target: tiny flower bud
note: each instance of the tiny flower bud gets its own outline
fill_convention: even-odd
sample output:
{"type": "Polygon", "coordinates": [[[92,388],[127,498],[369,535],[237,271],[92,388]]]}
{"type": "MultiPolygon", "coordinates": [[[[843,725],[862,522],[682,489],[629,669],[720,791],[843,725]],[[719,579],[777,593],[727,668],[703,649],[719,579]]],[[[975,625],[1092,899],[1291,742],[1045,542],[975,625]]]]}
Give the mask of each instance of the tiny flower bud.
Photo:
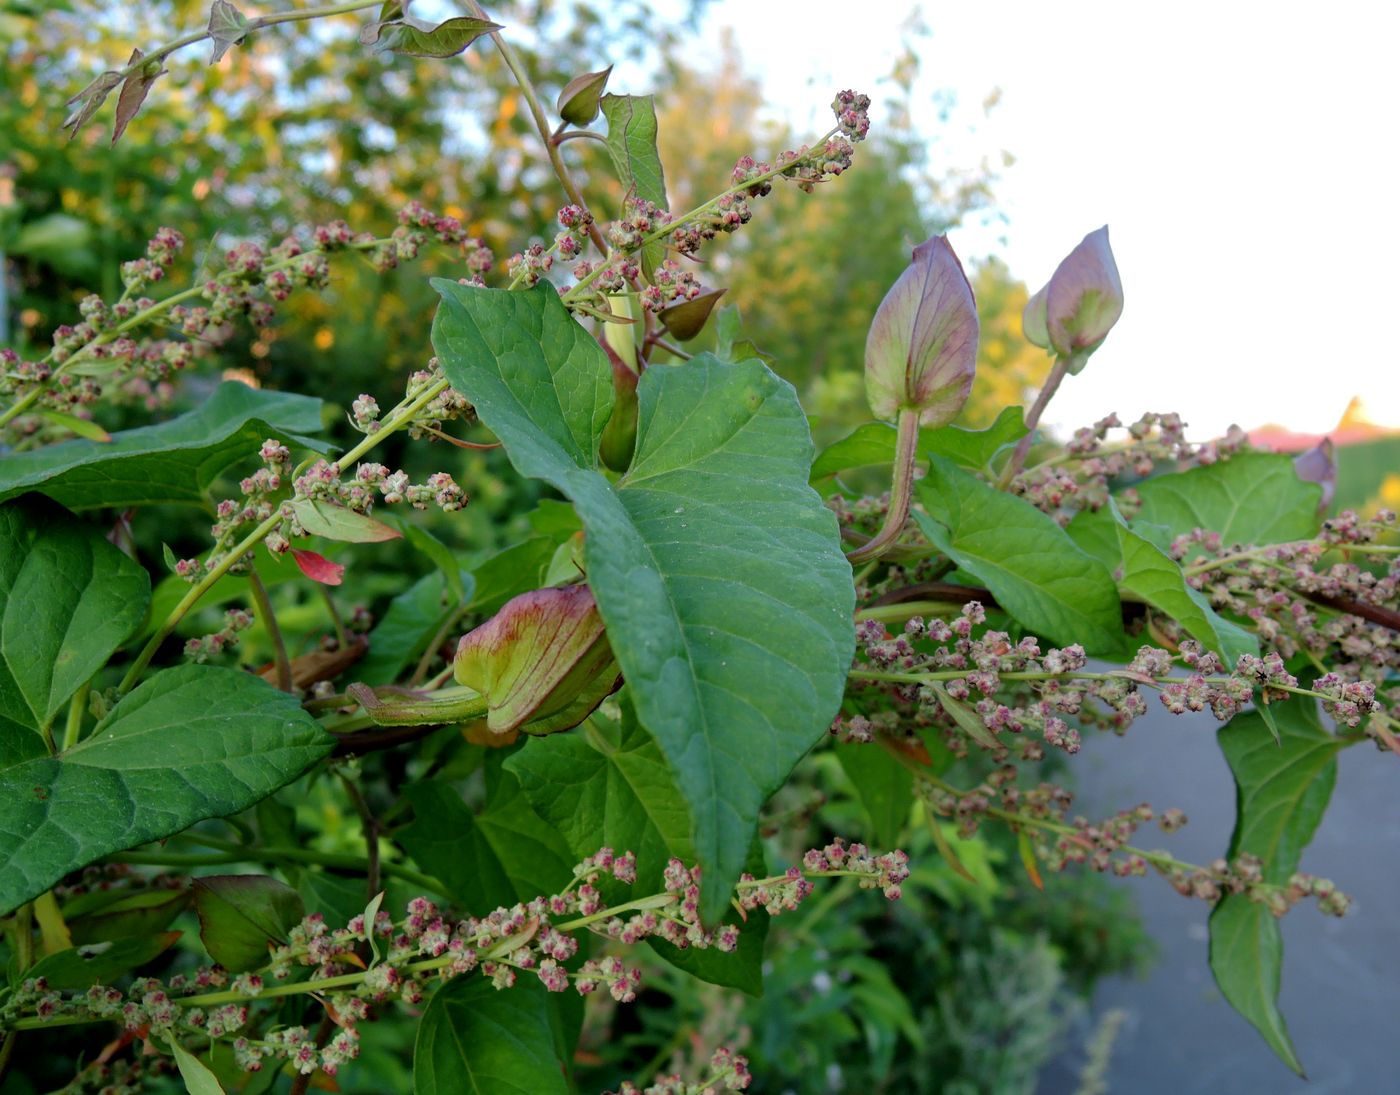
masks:
{"type": "Polygon", "coordinates": [[[960,264],[945,236],[937,236],[914,248],[913,260],[882,300],[869,330],[866,347],[866,384],[868,401],[875,416],[891,420],[902,410],[918,410],[920,426],[942,426],[956,416],[969,396],[975,371],[978,324],[973,293],[960,264]]]}
{"type": "Polygon", "coordinates": [[[600,99],[612,70],[610,65],[606,70],[582,74],[570,80],[560,93],[557,102],[558,113],[565,122],[577,126],[587,126],[597,117],[600,107],[600,99]]]}

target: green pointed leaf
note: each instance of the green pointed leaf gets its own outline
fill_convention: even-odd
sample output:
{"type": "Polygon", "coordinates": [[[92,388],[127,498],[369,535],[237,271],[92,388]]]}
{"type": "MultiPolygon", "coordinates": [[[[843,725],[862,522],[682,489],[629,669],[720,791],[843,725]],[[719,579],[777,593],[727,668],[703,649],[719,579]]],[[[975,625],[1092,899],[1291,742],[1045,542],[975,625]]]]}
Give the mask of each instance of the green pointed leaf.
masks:
{"type": "Polygon", "coordinates": [[[824,449],[815,460],[810,471],[810,479],[814,481],[847,469],[891,464],[895,454],[896,430],[888,424],[881,422],[869,422],[861,425],[845,437],[824,449]]]}
{"type": "Polygon", "coordinates": [[[1220,533],[1225,544],[1267,544],[1310,538],[1317,532],[1321,486],[1299,479],[1290,454],[1242,453],[1215,464],[1150,479],[1137,487],[1143,505],[1133,520],[1134,529],[1163,548],[1168,548],[1172,539],[1200,527],[1220,533]]]}
{"type": "Polygon", "coordinates": [[[249,30],[249,20],[228,0],[213,0],[208,27],[208,34],[214,43],[209,64],[217,64],[228,50],[243,41],[249,30]]]}
{"type": "Polygon", "coordinates": [[[445,578],[440,571],[433,571],[419,579],[392,600],[384,616],[368,634],[369,652],[354,669],[353,676],[356,681],[374,685],[392,684],[421,657],[429,644],[458,606],[451,599],[445,578]]]}
{"type": "MultiPolygon", "coordinates": [[[[606,144],[624,190],[653,203],[664,210],[669,208],[663,168],[657,148],[658,128],[653,95],[637,96],[608,93],[599,102],[608,125],[606,144]]],[[[659,242],[644,247],[642,256],[644,272],[649,279],[665,257],[665,245],[659,242]]]]}
{"type": "Polygon", "coordinates": [[[703,354],[679,367],[654,366],[640,378],[638,435],[633,463],[616,485],[598,471],[598,443],[612,403],[611,370],[604,352],[566,312],[552,288],[518,292],[476,289],[437,279],[443,301],[434,323],[433,342],[450,380],[503,442],[517,472],[549,482],[573,501],[585,524],[587,574],[642,723],[658,742],[691,809],[695,851],[704,872],[702,909],[708,923],[721,918],[745,858],[761,804],[783,783],[792,767],[824,734],[840,702],[853,648],[854,591],[833,516],[807,484],[812,449],[805,418],[791,388],[756,360],[732,365],[703,354]]]}
{"type": "Polygon", "coordinates": [[[1122,642],[1121,608],[1114,580],[1105,566],[1079,547],[1054,520],[1024,500],[997,490],[958,467],[946,457],[933,456],[929,475],[918,484],[917,494],[927,514],[913,513],[917,523],[933,545],[986,585],[1002,607],[1030,632],[1059,646],[1079,642],[1090,655],[1116,651],[1122,642]]]}
{"type": "Polygon", "coordinates": [[[358,513],[343,506],[326,501],[307,498],[298,498],[290,504],[297,520],[309,534],[339,542],[364,543],[380,542],[401,538],[402,534],[399,530],[365,514],[358,513]]]}
{"type": "Polygon", "coordinates": [[[148,936],[107,941],[62,950],[42,958],[25,972],[27,978],[46,978],[51,989],[84,990],[97,983],[110,984],[131,971],[153,960],[163,953],[179,939],[182,933],[173,931],[148,936]]]}
{"type": "MultiPolygon", "coordinates": [[[[506,761],[506,767],[516,775],[535,812],[563,835],[575,860],[581,860],[606,845],[619,854],[629,850],[636,856],[638,881],[630,892],[618,884],[619,900],[648,893],[658,887],[667,862],[673,856],[688,864],[695,861],[689,813],[659,747],[637,722],[631,704],[624,693],[619,723],[595,714],[574,732],[551,739],[532,738],[506,761]]],[[[745,926],[732,910],[725,920],[741,925],[740,947],[729,955],[717,950],[680,950],[659,940],[648,939],[653,948],[670,962],[708,982],[738,988],[755,996],[762,992],[762,957],[768,926],[766,914],[752,915],[745,926]]],[[[756,844],[758,864],[747,868],[761,877],[763,852],[756,844]]]]}
{"type": "Polygon", "coordinates": [[[573,856],[561,836],[532,810],[513,773],[496,768],[494,788],[485,810],[475,815],[453,788],[435,781],[412,785],[403,794],[414,809],[414,820],[396,834],[396,840],[423,869],[432,871],[460,907],[479,916],[497,907],[556,893],[572,879],[573,856]]]}
{"type": "Polygon", "coordinates": [[[188,890],[151,889],[129,894],[95,891],[65,903],[62,910],[74,944],[81,944],[154,934],[164,929],[191,903],[188,890]]]}
{"type": "Polygon", "coordinates": [[[235,973],[259,968],[267,963],[270,944],[285,944],[288,931],[304,917],[305,909],[298,892],[275,878],[258,875],[221,875],[196,878],[193,887],[194,902],[200,923],[200,935],[207,952],[218,964],[235,973]]]}
{"type": "Polygon", "coordinates": [[[38,495],[0,505],[0,740],[0,755],[31,752],[41,743],[37,733],[29,743],[21,735],[47,727],[80,686],[87,682],[141,623],[150,595],[150,580],[144,569],[105,540],[96,528],[81,523],[61,507],[38,495]]]}
{"type": "Polygon", "coordinates": [[[1122,567],[1121,588],[1140,597],[1148,604],[1178,621],[1191,636],[1222,657],[1226,666],[1233,667],[1241,654],[1259,655],[1258,639],[1250,632],[1219,615],[1202,593],[1189,585],[1179,564],[1151,542],[1128,527],[1111,498],[1105,510],[1114,522],[1122,567]]]}
{"type": "MultiPolygon", "coordinates": [[[[1220,745],[1237,783],[1237,819],[1229,854],[1249,853],[1262,859],[1264,881],[1283,885],[1297,869],[1300,857],[1323,815],[1336,780],[1336,757],[1342,743],[1322,729],[1312,702],[1299,699],[1280,705],[1274,714],[1280,737],[1279,745],[1259,712],[1235,716],[1219,733],[1220,745]]],[[[1226,895],[1210,915],[1210,964],[1220,991],[1237,1011],[1253,1024],[1280,1058],[1299,1074],[1303,1072],[1277,1004],[1282,964],[1282,941],[1277,921],[1266,907],[1241,895],[1226,895]]]]}
{"type": "Polygon", "coordinates": [[[1002,747],[992,730],[988,728],[980,716],[971,705],[950,695],[942,684],[935,682],[929,682],[928,687],[932,689],[940,706],[954,721],[960,729],[980,745],[989,750],[996,751],[1002,747]]]}
{"type": "Polygon", "coordinates": [[[111,436],[105,428],[95,421],[52,410],[43,410],[38,412],[40,416],[51,423],[69,431],[80,437],[96,442],[105,443],[111,441],[111,436]]]}
{"type": "Polygon", "coordinates": [[[188,1095],[225,1095],[225,1091],[214,1074],[207,1066],[191,1053],[177,1039],[172,1039],[167,1042],[188,1095]]]}
{"type": "Polygon", "coordinates": [[[403,14],[396,18],[373,22],[363,27],[359,38],[362,44],[370,45],[374,53],[392,52],[408,56],[442,59],[460,54],[481,36],[503,29],[501,25],[483,18],[471,17],[454,17],[438,24],[428,23],[403,14]]]}
{"type": "Polygon", "coordinates": [[[912,773],[878,744],[841,744],[835,749],[836,757],[852,783],[871,823],[871,842],[883,850],[899,845],[914,801],[912,773]]]}
{"type": "Polygon", "coordinates": [[[462,575],[462,564],[448,546],[413,520],[403,515],[391,515],[391,521],[412,546],[433,562],[447,582],[449,592],[454,603],[463,604],[468,598],[462,575]]]}
{"type": "Polygon", "coordinates": [[[514,988],[498,991],[481,975],[465,975],[447,982],[433,995],[419,1025],[414,1052],[413,1095],[568,1095],[571,1091],[568,1041],[556,1007],[541,983],[529,973],[520,972],[514,988]]]}
{"type": "MultiPolygon", "coordinates": [[[[992,425],[980,431],[951,426],[920,430],[919,453],[945,456],[960,466],[975,469],[985,468],[997,452],[1020,439],[1026,432],[1020,407],[1013,406],[1004,409],[992,425]]],[[[896,447],[896,430],[885,422],[864,423],[822,452],[814,463],[811,473],[813,481],[849,468],[890,464],[894,460],[896,447]]]]}
{"type": "Polygon", "coordinates": [[[304,436],[319,431],[321,400],[295,394],[259,390],[240,383],[226,382],[200,407],[162,424],[115,433],[109,443],[75,440],[7,456],[0,464],[0,501],[32,489],[39,491],[73,510],[107,507],[116,509],[145,504],[208,505],[207,490],[217,476],[237,461],[254,462],[263,439],[271,438],[324,452],[327,443],[304,436]]]}
{"type": "Polygon", "coordinates": [[[192,664],[159,672],[122,699],[83,742],[56,756],[36,758],[0,770],[0,912],[6,912],[47,889],[68,873],[105,855],[171,836],[198,821],[240,812],[292,780],[333,749],[335,742],[300,706],[296,698],[238,670],[192,664]]]}

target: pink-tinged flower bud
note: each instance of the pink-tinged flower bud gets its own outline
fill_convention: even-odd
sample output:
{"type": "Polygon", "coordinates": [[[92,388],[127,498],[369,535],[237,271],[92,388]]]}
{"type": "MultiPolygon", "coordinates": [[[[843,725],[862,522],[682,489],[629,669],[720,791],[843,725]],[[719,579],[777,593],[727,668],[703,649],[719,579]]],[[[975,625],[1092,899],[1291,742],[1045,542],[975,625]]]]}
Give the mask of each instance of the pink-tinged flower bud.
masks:
{"type": "Polygon", "coordinates": [[[865,360],[867,396],[873,414],[882,419],[894,419],[901,410],[917,411],[920,426],[942,426],[953,419],[965,403],[973,383],[979,325],[972,289],[946,236],[936,236],[915,247],[912,261],[882,300],[868,332],[865,360]]]}
{"type": "Polygon", "coordinates": [[[488,701],[487,729],[495,735],[512,735],[522,729],[533,734],[549,733],[578,725],[619,684],[619,672],[591,591],[583,584],[536,590],[513,598],[493,618],[460,639],[453,670],[457,682],[478,692],[488,701]]]}
{"type": "Polygon", "coordinates": [[[1059,265],[1050,281],[1028,301],[1023,313],[1023,332],[1029,342],[1053,352],[1064,360],[1071,375],[1079,373],[1122,314],[1123,289],[1108,237],[1108,230],[1105,226],[1087,235],[1059,265]]]}
{"type": "Polygon", "coordinates": [[[1321,484],[1322,491],[1318,509],[1319,514],[1325,513],[1330,507],[1336,492],[1338,473],[1333,444],[1330,438],[1324,438],[1318,445],[1299,454],[1294,460],[1294,469],[1300,480],[1321,484]]]}

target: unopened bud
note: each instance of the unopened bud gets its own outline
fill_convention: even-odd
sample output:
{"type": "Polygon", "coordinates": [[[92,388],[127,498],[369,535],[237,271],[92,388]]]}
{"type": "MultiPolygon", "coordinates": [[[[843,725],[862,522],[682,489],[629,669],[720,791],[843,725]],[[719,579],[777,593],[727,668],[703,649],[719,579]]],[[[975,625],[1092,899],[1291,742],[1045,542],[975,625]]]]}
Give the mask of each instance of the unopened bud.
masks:
{"type": "Polygon", "coordinates": [[[1059,265],[1049,282],[1028,301],[1023,313],[1023,332],[1029,342],[1053,352],[1064,360],[1071,375],[1079,373],[1122,314],[1123,289],[1108,237],[1108,230],[1105,226],[1087,235],[1059,265]]]}

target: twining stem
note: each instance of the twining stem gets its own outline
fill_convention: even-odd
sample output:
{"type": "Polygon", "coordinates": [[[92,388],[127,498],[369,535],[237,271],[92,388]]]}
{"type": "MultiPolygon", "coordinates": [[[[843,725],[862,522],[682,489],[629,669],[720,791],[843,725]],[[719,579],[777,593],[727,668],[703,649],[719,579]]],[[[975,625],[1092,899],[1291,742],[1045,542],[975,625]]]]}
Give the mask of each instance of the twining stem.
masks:
{"type": "Polygon", "coordinates": [[[345,790],[361,820],[367,852],[366,887],[366,901],[371,900],[380,891],[381,873],[380,844],[381,826],[353,778],[342,771],[337,773],[345,790]]]}
{"type": "MultiPolygon", "coordinates": [[[[268,536],[279,527],[284,519],[279,510],[258,525],[238,544],[221,557],[180,601],[138,654],[119,685],[119,691],[125,693],[132,688],[160,646],[180,622],[213,585],[268,536]]],[[[339,466],[346,467],[358,460],[397,430],[411,422],[415,415],[449,387],[448,379],[440,378],[427,386],[412,398],[403,401],[384,417],[378,430],[364,438],[337,461],[339,466]]]]}
{"type": "MultiPolygon", "coordinates": [[[[349,2],[326,7],[276,13],[249,19],[247,29],[250,33],[273,25],[352,13],[381,5],[381,0],[353,0],[349,2]]],[[[161,60],[185,46],[195,44],[213,37],[207,30],[193,31],[160,46],[116,72],[117,77],[122,80],[151,62],[161,60]]]]}
{"type": "Polygon", "coordinates": [[[896,448],[893,465],[889,506],[883,526],[869,541],[847,553],[847,559],[853,566],[878,558],[898,539],[904,528],[909,516],[917,454],[919,431],[919,409],[901,408],[897,420],[896,448]]]}
{"type": "Polygon", "coordinates": [[[1044,411],[1053,397],[1068,371],[1068,364],[1065,358],[1057,357],[1054,365],[1025,419],[1026,434],[1021,438],[998,479],[998,489],[1004,489],[1022,468],[1034,438],[1036,428],[1044,411]]]}
{"type": "Polygon", "coordinates": [[[248,575],[250,592],[256,609],[273,644],[277,689],[290,693],[293,689],[292,671],[283,635],[276,619],[275,613],[265,586],[255,569],[250,568],[248,575]]]}

